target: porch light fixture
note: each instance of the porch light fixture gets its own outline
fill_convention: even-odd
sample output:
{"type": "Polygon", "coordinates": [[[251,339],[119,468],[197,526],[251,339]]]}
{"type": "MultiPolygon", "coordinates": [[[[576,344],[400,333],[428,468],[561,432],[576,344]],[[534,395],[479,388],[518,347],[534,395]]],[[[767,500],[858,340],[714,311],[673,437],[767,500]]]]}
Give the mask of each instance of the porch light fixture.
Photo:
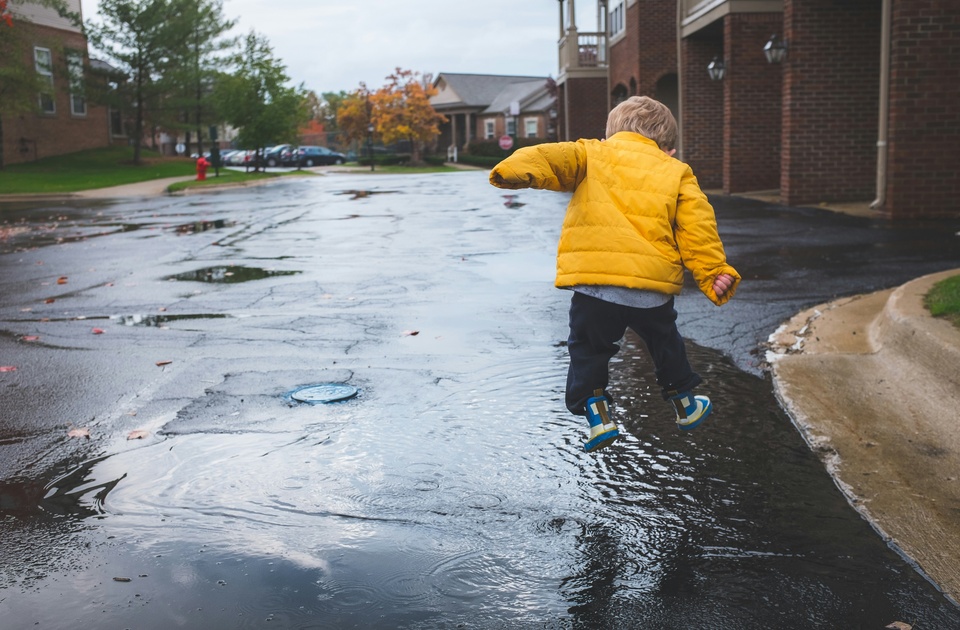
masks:
{"type": "Polygon", "coordinates": [[[786,39],[781,39],[774,33],[763,48],[764,55],[769,63],[781,63],[785,58],[787,53],[788,43],[786,39]]]}
{"type": "Polygon", "coordinates": [[[715,56],[712,61],[708,64],[707,69],[708,74],[711,80],[718,81],[723,80],[725,73],[725,66],[724,61],[717,56],[715,56]]]}

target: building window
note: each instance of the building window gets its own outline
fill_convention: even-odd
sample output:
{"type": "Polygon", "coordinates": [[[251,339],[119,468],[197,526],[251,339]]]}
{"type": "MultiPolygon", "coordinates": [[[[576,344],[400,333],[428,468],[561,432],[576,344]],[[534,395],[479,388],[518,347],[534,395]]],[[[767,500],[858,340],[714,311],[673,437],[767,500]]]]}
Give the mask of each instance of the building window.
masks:
{"type": "Polygon", "coordinates": [[[68,75],[70,82],[70,94],[71,114],[75,116],[86,116],[87,112],[87,106],[84,93],[83,74],[83,57],[78,53],[68,53],[67,58],[68,75]]]}
{"type": "Polygon", "coordinates": [[[535,118],[527,118],[524,120],[525,132],[525,136],[529,138],[534,138],[538,137],[538,120],[535,118]]]}
{"type": "Polygon", "coordinates": [[[487,119],[484,121],[485,129],[485,139],[493,139],[495,136],[495,119],[487,119]]]}
{"type": "Polygon", "coordinates": [[[506,123],[506,135],[516,136],[516,117],[508,117],[506,123]]]}
{"type": "Polygon", "coordinates": [[[38,96],[40,111],[46,114],[56,114],[56,106],[54,98],[54,89],[52,57],[50,49],[38,47],[34,47],[35,68],[40,78],[41,90],[38,96]]]}
{"type": "Polygon", "coordinates": [[[120,110],[110,108],[109,113],[110,123],[111,136],[125,136],[122,116],[120,110]]]}
{"type": "Polygon", "coordinates": [[[617,35],[624,31],[625,27],[625,9],[624,2],[621,1],[615,4],[610,11],[610,23],[609,21],[610,36],[612,37],[617,35]]]}

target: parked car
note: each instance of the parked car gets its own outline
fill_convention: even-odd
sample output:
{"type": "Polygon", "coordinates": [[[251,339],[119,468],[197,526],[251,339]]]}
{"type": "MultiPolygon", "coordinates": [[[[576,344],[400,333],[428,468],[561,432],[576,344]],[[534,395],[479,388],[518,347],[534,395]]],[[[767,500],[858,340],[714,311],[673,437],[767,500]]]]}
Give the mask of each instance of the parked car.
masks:
{"type": "Polygon", "coordinates": [[[302,146],[297,149],[297,155],[296,162],[301,166],[312,166],[323,165],[344,164],[347,160],[345,155],[331,150],[325,147],[315,146],[302,146]]]}
{"type": "Polygon", "coordinates": [[[269,148],[264,154],[264,162],[268,167],[283,166],[288,166],[292,164],[293,160],[293,154],[294,148],[288,144],[283,144],[269,148]]]}

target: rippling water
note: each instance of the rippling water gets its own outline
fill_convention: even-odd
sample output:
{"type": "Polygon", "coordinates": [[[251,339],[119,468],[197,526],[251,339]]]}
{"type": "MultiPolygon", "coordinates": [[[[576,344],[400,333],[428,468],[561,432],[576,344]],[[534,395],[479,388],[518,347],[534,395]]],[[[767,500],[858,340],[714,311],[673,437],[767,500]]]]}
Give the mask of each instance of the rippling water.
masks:
{"type": "MultiPolygon", "coordinates": [[[[642,342],[629,335],[612,365],[615,412],[624,439],[596,456],[582,453],[585,423],[564,410],[566,296],[548,287],[552,252],[522,239],[539,217],[511,219],[497,203],[485,205],[482,185],[438,187],[444,204],[458,194],[481,209],[457,220],[430,208],[399,220],[398,200],[417,186],[386,180],[400,194],[358,198],[350,221],[330,221],[344,212],[313,210],[312,220],[329,225],[354,225],[343,243],[332,242],[315,260],[349,272],[359,246],[388,247],[398,265],[305,285],[244,283],[258,304],[290,295],[283,327],[253,307],[226,309],[225,317],[164,322],[200,345],[202,356],[220,352],[226,366],[197,358],[197,376],[221,369],[198,396],[158,389],[149,403],[177,411],[159,418],[148,440],[124,441],[121,426],[95,456],[58,460],[57,472],[28,470],[0,486],[4,510],[0,611],[13,627],[262,628],[879,628],[895,620],[924,623],[915,627],[960,627],[960,614],[850,508],[778,406],[768,381],[740,370],[718,352],[691,344],[688,352],[716,409],[702,429],[680,433],[658,392],[642,342]],[[312,361],[361,389],[358,398],[330,405],[295,405],[283,394],[317,373],[312,361]],[[473,295],[449,293],[427,268],[433,240],[418,248],[414,234],[444,240],[436,255],[470,279],[473,295]],[[271,363],[266,345],[242,354],[236,341],[253,329],[287,347],[271,363]],[[506,222],[507,244],[495,249],[498,235],[477,236],[492,221],[506,222]],[[420,335],[402,337],[393,326],[419,325],[420,335]],[[452,332],[469,323],[474,337],[457,338],[452,332]],[[294,301],[297,290],[310,297],[310,307],[294,301]]],[[[157,326],[117,326],[140,340],[154,340],[157,326]]],[[[285,244],[284,250],[317,273],[302,250],[316,244],[285,244]]],[[[334,184],[323,183],[318,194],[339,194],[334,184]]],[[[270,246],[286,241],[268,230],[270,246]]],[[[261,282],[306,282],[296,277],[261,282]]]]}

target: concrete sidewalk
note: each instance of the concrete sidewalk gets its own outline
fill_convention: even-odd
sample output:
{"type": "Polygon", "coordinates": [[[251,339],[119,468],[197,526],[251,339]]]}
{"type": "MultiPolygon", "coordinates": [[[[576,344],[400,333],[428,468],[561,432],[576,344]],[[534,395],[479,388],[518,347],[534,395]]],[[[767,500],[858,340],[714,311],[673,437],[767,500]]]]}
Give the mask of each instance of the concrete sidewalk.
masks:
{"type": "Polygon", "coordinates": [[[877,530],[916,563],[950,597],[960,602],[960,331],[946,321],[932,318],[923,305],[923,297],[934,283],[960,273],[960,269],[924,276],[895,289],[836,301],[801,312],[770,337],[768,356],[776,392],[782,404],[814,451],[818,453],[849,500],[877,530]]]}

